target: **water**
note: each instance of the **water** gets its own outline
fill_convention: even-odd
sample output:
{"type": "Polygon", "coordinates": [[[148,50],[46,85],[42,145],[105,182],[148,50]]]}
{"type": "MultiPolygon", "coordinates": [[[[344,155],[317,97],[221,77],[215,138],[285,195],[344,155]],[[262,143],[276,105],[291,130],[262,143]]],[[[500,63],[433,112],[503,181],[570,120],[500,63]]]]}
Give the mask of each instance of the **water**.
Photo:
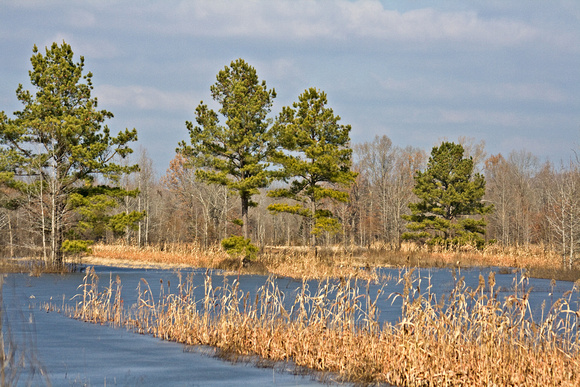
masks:
{"type": "MultiPolygon", "coordinates": [[[[47,313],[39,307],[48,301],[56,305],[73,304],[78,300],[75,295],[80,294],[84,273],[73,273],[66,275],[45,275],[38,277],[16,274],[7,276],[4,283],[3,295],[4,301],[3,311],[9,322],[12,336],[27,356],[27,363],[33,368],[25,368],[19,378],[19,385],[43,385],[47,380],[37,372],[44,369],[52,385],[193,386],[237,386],[243,383],[248,386],[301,386],[322,385],[308,377],[294,376],[291,365],[281,364],[274,369],[254,367],[250,364],[233,364],[213,357],[209,349],[190,347],[118,329],[76,321],[54,312],[47,313]]],[[[130,306],[136,302],[138,284],[143,288],[145,278],[154,295],[176,291],[179,280],[177,273],[170,270],[155,270],[95,267],[100,279],[100,290],[104,289],[118,275],[121,279],[124,304],[130,306]]],[[[428,289],[439,296],[452,290],[458,278],[464,278],[466,286],[477,289],[480,273],[487,280],[489,272],[498,270],[495,268],[462,270],[454,275],[447,269],[423,269],[415,271],[414,288],[424,294],[428,289]]],[[[392,295],[403,290],[403,283],[396,284],[402,273],[396,269],[382,269],[380,274],[391,279],[385,284],[368,284],[368,294],[375,300],[378,290],[382,289],[377,302],[381,322],[397,322],[401,315],[401,297],[395,299],[392,295]]],[[[543,302],[547,310],[555,300],[572,288],[573,283],[561,281],[552,286],[550,280],[530,279],[525,284],[525,290],[530,292],[530,305],[536,320],[540,316],[543,302]]],[[[225,279],[229,283],[239,280],[240,289],[253,295],[267,281],[266,276],[224,276],[216,272],[211,275],[214,288],[222,286],[225,279]]],[[[281,277],[276,280],[277,287],[285,293],[286,304],[292,304],[303,282],[281,277]]],[[[514,274],[497,274],[495,278],[500,297],[512,294],[518,279],[514,274]]],[[[196,286],[195,295],[200,300],[203,296],[204,270],[182,271],[182,282],[190,273],[196,286]]],[[[316,292],[318,282],[309,280],[308,285],[312,294],[316,292]]],[[[367,293],[367,281],[357,281],[362,293],[367,293]]],[[[578,303],[578,293],[573,293],[574,302],[578,303]]]]}
{"type": "MultiPolygon", "coordinates": [[[[46,378],[39,374],[40,369],[45,370],[52,386],[241,386],[307,386],[324,385],[306,376],[295,376],[291,365],[281,365],[275,369],[259,368],[243,363],[234,364],[212,357],[209,349],[190,347],[119,329],[77,321],[54,312],[48,313],[38,307],[43,303],[51,301],[56,304],[68,303],[74,303],[71,297],[78,293],[84,274],[74,273],[69,275],[44,275],[40,277],[30,277],[26,275],[9,275],[5,280],[3,290],[4,305],[3,311],[8,318],[12,336],[21,350],[25,351],[27,365],[32,365],[32,370],[27,366],[19,376],[18,385],[47,385],[46,378]],[[285,367],[289,370],[279,370],[285,367]]],[[[140,278],[148,278],[150,283],[159,283],[159,278],[177,279],[171,271],[156,271],[96,268],[101,274],[102,286],[108,285],[109,271],[120,275],[123,283],[123,294],[133,295],[140,278]]]]}

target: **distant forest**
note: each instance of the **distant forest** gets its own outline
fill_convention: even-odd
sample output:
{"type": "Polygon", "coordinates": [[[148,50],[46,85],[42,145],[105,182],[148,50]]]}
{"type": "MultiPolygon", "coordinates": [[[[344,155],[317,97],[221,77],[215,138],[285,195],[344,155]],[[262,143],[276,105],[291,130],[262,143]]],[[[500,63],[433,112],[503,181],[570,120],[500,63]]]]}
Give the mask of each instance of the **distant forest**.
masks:
{"type": "MultiPolygon", "coordinates": [[[[501,154],[486,156],[483,143],[476,143],[470,139],[460,139],[470,156],[474,158],[476,167],[484,173],[486,180],[485,201],[494,204],[496,211],[486,216],[487,223],[485,239],[506,245],[523,246],[538,243],[567,255],[576,256],[580,243],[580,170],[576,161],[556,166],[549,162],[541,163],[531,152],[514,151],[505,157],[501,154]]],[[[152,244],[196,242],[206,247],[217,244],[227,236],[241,233],[241,228],[231,221],[240,217],[239,198],[229,193],[227,187],[201,182],[195,177],[195,170],[187,167],[182,156],[176,155],[166,173],[160,177],[156,177],[153,161],[143,149],[136,160],[141,170],[119,180],[121,186],[129,190],[139,189],[138,195],[119,198],[118,203],[111,213],[129,213],[133,211],[145,211],[147,216],[137,222],[136,226],[114,232],[109,230],[95,237],[107,243],[121,241],[140,246],[152,244]]],[[[359,173],[348,192],[351,200],[347,203],[333,203],[331,208],[341,224],[341,232],[321,234],[319,244],[324,245],[341,244],[395,248],[401,243],[401,234],[405,232],[407,223],[400,215],[411,213],[407,205],[416,199],[413,193],[415,171],[425,168],[428,154],[422,149],[394,146],[386,135],[373,141],[353,145],[353,170],[359,173]]],[[[255,199],[258,205],[249,211],[249,227],[251,239],[260,246],[273,245],[309,245],[309,235],[301,218],[287,213],[273,215],[266,208],[276,200],[267,196],[268,189],[263,188],[255,199]]],[[[3,256],[40,255],[41,241],[39,218],[25,206],[13,210],[0,208],[0,244],[3,256]]]]}
{"type": "MultiPolygon", "coordinates": [[[[292,106],[285,107],[275,119],[267,118],[276,93],[259,80],[253,68],[240,59],[218,73],[216,84],[210,88],[212,97],[222,108],[216,113],[202,103],[195,109],[195,122],[185,123],[192,140],[176,145],[177,152],[164,176],[156,176],[154,163],[145,149],[131,155],[130,143],[137,138],[136,130],[127,130],[113,137],[104,123],[113,114],[97,108],[96,98],[91,97],[91,73],[83,74],[83,59],[75,64],[71,48],[65,43],[47,48],[44,54],[34,48],[31,76],[35,94],[19,87],[16,95],[25,107],[13,119],[0,112],[0,254],[5,257],[36,256],[59,261],[64,253],[79,253],[94,241],[144,246],[194,242],[209,248],[234,235],[244,236],[258,246],[326,246],[335,245],[398,249],[409,226],[410,204],[418,202],[415,190],[418,172],[426,170],[430,155],[426,150],[395,145],[387,136],[377,136],[373,141],[351,144],[349,130],[326,104],[326,93],[313,88],[307,89],[292,106]]],[[[533,154],[523,150],[488,156],[483,142],[463,137],[456,140],[464,149],[464,158],[472,160],[473,170],[485,178],[485,192],[481,201],[494,209],[484,215],[484,242],[512,246],[540,245],[557,252],[571,264],[576,258],[580,244],[580,163],[576,156],[557,165],[541,161],[533,154]]]]}

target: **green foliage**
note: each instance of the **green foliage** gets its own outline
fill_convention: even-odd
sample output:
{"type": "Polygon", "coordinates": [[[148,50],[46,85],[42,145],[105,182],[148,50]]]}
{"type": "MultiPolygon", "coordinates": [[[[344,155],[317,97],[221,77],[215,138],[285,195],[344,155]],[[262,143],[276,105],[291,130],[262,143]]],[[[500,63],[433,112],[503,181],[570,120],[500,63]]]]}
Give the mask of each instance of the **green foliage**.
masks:
{"type": "Polygon", "coordinates": [[[3,150],[0,163],[10,159],[10,170],[2,172],[2,180],[9,180],[14,175],[29,178],[19,180],[18,190],[35,195],[51,215],[51,256],[57,263],[62,260],[61,249],[64,234],[71,223],[70,196],[81,186],[90,185],[98,175],[116,183],[121,175],[137,170],[137,166],[125,166],[112,162],[116,156],[125,157],[133,151],[128,144],[137,139],[136,130],[125,130],[113,137],[104,122],[114,116],[111,112],[97,109],[97,99],[90,96],[93,89],[91,72],[84,74],[84,58],[75,64],[72,47],[64,42],[60,45],[55,43],[42,54],[35,45],[31,59],[32,69],[29,73],[31,83],[36,91],[32,92],[19,85],[16,91],[17,98],[23,105],[23,109],[14,113],[15,118],[9,119],[2,113],[0,123],[0,144],[3,150]]]}
{"type": "Polygon", "coordinates": [[[92,249],[89,247],[95,242],[91,240],[64,240],[62,244],[61,250],[65,253],[70,254],[68,255],[78,256],[82,254],[92,254],[92,249]]]}
{"type": "Polygon", "coordinates": [[[127,213],[123,212],[112,215],[112,210],[118,207],[121,201],[127,196],[134,197],[138,194],[138,190],[128,191],[118,187],[111,187],[101,185],[97,186],[88,186],[75,190],[69,197],[69,205],[80,217],[75,226],[71,231],[76,235],[81,235],[92,238],[96,240],[101,239],[105,234],[107,230],[111,230],[118,237],[123,235],[128,227],[135,231],[138,226],[138,222],[146,216],[145,212],[134,211],[127,213]]]}
{"type": "Polygon", "coordinates": [[[412,239],[445,246],[470,244],[481,247],[484,242],[482,236],[485,232],[486,223],[482,216],[492,211],[494,206],[484,206],[482,199],[485,193],[485,178],[479,173],[473,174],[473,159],[464,157],[464,148],[460,145],[444,141],[439,147],[434,147],[426,170],[422,172],[418,170],[415,176],[415,187],[413,191],[418,198],[418,202],[409,204],[412,214],[402,217],[411,222],[406,226],[410,231],[402,235],[402,239],[412,239]]]}
{"type": "MultiPolygon", "coordinates": [[[[339,125],[340,117],[334,115],[333,110],[327,107],[327,98],[325,93],[311,87],[299,96],[299,101],[293,104],[293,107],[284,107],[274,126],[276,150],[272,154],[272,161],[279,167],[275,172],[276,177],[288,183],[290,187],[271,190],[268,194],[269,197],[291,199],[297,203],[291,204],[274,203],[267,208],[274,213],[285,212],[305,217],[311,225],[311,234],[316,235],[324,231],[335,232],[340,229],[340,225],[331,212],[322,208],[326,199],[346,203],[349,199],[348,193],[337,188],[350,187],[357,174],[351,171],[350,125],[339,125]]],[[[313,237],[312,244],[316,243],[313,237]]]]}
{"type": "MultiPolygon", "coordinates": [[[[0,136],[0,188],[11,188],[15,189],[24,186],[22,182],[15,178],[16,166],[17,159],[15,150],[10,148],[7,143],[8,141],[2,136],[0,136]]],[[[0,129],[6,127],[9,121],[7,117],[3,111],[0,111],[0,129]]],[[[4,192],[0,192],[0,207],[11,209],[9,207],[5,207],[6,200],[3,200],[4,192]]]]}
{"type": "Polygon", "coordinates": [[[239,226],[243,226],[243,222],[242,219],[239,219],[237,218],[232,220],[232,223],[239,226]]]}
{"type": "Polygon", "coordinates": [[[192,166],[197,168],[196,173],[197,178],[206,182],[226,186],[241,198],[243,228],[245,237],[247,237],[247,216],[248,208],[256,205],[250,198],[258,193],[258,189],[266,186],[269,182],[267,167],[267,161],[270,137],[269,128],[272,121],[266,118],[269,113],[276,94],[274,90],[268,90],[265,80],[260,82],[255,69],[240,58],[218,73],[216,83],[210,87],[212,98],[220,104],[219,113],[225,121],[220,123],[218,114],[202,102],[196,109],[196,127],[189,121],[185,123],[190,134],[191,145],[181,142],[177,151],[186,156],[192,166]]]}
{"type": "Polygon", "coordinates": [[[222,246],[230,256],[236,258],[240,257],[250,259],[255,259],[258,251],[258,247],[251,243],[251,241],[249,238],[245,238],[241,236],[234,236],[227,238],[223,239],[221,243],[222,246]]]}
{"type": "Polygon", "coordinates": [[[146,216],[145,212],[132,211],[128,213],[122,212],[112,216],[109,218],[108,225],[113,232],[114,232],[116,236],[120,236],[124,234],[127,228],[129,228],[134,231],[138,229],[138,222],[146,216]]]}

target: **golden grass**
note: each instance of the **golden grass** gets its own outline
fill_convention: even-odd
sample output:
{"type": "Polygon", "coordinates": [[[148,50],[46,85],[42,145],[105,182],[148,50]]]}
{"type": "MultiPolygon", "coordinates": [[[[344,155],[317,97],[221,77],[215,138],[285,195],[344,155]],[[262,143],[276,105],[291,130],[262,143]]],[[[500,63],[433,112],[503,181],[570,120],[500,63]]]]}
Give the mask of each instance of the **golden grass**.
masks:
{"type": "Polygon", "coordinates": [[[343,250],[337,249],[321,249],[316,251],[308,250],[282,249],[279,250],[271,249],[261,254],[258,260],[266,268],[268,272],[274,275],[307,280],[311,279],[346,278],[353,278],[369,280],[377,280],[378,276],[376,272],[376,267],[370,265],[368,260],[363,257],[347,253],[343,250]]]}
{"type": "Polygon", "coordinates": [[[39,276],[45,273],[49,273],[64,274],[72,272],[76,270],[76,264],[69,264],[57,265],[50,262],[47,262],[41,259],[29,258],[14,259],[8,258],[2,258],[0,261],[0,274],[17,273],[28,273],[32,276],[39,276]]]}
{"type": "Polygon", "coordinates": [[[227,254],[217,246],[204,249],[197,243],[167,243],[159,245],[153,245],[145,247],[140,247],[122,244],[105,244],[99,243],[92,246],[93,256],[100,258],[107,258],[131,263],[145,263],[149,264],[215,268],[219,263],[228,258],[227,254]]]}
{"type": "Polygon", "coordinates": [[[238,259],[231,258],[218,245],[207,249],[202,249],[198,244],[169,244],[139,248],[134,246],[97,244],[92,247],[94,259],[87,257],[83,259],[90,264],[133,265],[156,265],[162,267],[193,267],[224,270],[228,272],[238,272],[246,274],[273,274],[302,279],[322,279],[332,277],[352,277],[370,279],[376,279],[375,272],[359,258],[346,254],[341,250],[323,250],[315,252],[309,249],[292,248],[288,249],[266,249],[260,255],[256,261],[251,261],[244,264],[238,259]]]}
{"type": "Polygon", "coordinates": [[[162,267],[195,267],[217,269],[248,274],[266,274],[270,273],[300,279],[318,279],[348,277],[372,280],[377,278],[374,268],[381,267],[499,267],[525,269],[530,276],[553,279],[575,281],[580,278],[580,266],[572,269],[562,267],[561,257],[545,246],[535,245],[525,247],[490,245],[481,251],[466,245],[457,249],[445,249],[436,247],[420,246],[410,243],[403,243],[400,249],[395,249],[390,246],[375,244],[367,248],[334,246],[315,250],[298,247],[264,247],[256,260],[243,265],[240,260],[230,258],[218,245],[204,250],[197,243],[190,244],[168,244],[140,248],[121,244],[113,245],[98,244],[93,247],[93,257],[84,258],[85,263],[136,266],[150,265],[162,267]]]}
{"type": "Polygon", "coordinates": [[[398,263],[412,263],[418,266],[455,266],[470,267],[474,266],[485,267],[491,266],[521,268],[540,267],[560,267],[562,263],[561,257],[553,251],[542,245],[516,246],[503,246],[499,244],[488,245],[480,250],[468,245],[453,249],[436,246],[419,245],[407,242],[402,244],[399,250],[376,244],[369,249],[369,254],[387,261],[392,260],[398,263]]]}
{"type": "Polygon", "coordinates": [[[125,325],[143,333],[150,333],[166,340],[214,346],[230,357],[253,355],[272,361],[292,361],[298,366],[335,374],[342,380],[364,384],[385,383],[404,386],[499,385],[541,386],[548,385],[574,386],[580,384],[580,349],[578,297],[578,284],[550,307],[542,309],[542,317],[535,321],[531,316],[525,277],[515,278],[514,293],[500,300],[493,272],[486,281],[482,276],[476,289],[467,288],[461,278],[456,280],[455,289],[446,297],[436,297],[429,282],[423,284],[412,271],[403,272],[398,278],[386,279],[384,287],[375,294],[371,294],[367,282],[354,279],[342,279],[338,281],[321,281],[318,289],[311,289],[305,281],[293,300],[285,300],[286,296],[271,277],[253,296],[240,290],[237,281],[223,283],[216,287],[208,274],[204,278],[204,295],[200,300],[194,297],[195,281],[193,276],[179,280],[176,293],[162,292],[156,302],[148,284],[143,279],[139,291],[138,305],[123,310],[120,295],[120,282],[110,279],[108,288],[100,293],[97,289],[98,276],[90,269],[84,279],[82,299],[70,312],[74,317],[87,321],[125,325]],[[405,284],[402,293],[393,293],[388,297],[402,301],[402,317],[397,324],[380,324],[378,319],[377,300],[385,295],[385,286],[394,281],[405,284]]]}
{"type": "Polygon", "coordinates": [[[4,259],[0,259],[0,273],[20,273],[28,271],[26,265],[24,265],[21,261],[14,259],[6,258],[2,258],[4,259]]]}

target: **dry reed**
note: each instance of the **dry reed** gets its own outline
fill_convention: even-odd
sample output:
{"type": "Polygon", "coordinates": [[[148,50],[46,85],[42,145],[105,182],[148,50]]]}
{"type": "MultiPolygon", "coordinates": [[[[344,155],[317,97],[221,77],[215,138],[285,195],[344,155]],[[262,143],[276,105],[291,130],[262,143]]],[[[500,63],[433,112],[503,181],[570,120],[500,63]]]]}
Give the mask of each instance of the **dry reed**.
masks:
{"type": "Polygon", "coordinates": [[[170,265],[196,267],[216,267],[222,261],[228,258],[227,254],[217,246],[206,248],[202,248],[199,244],[193,243],[166,243],[159,245],[153,245],[144,247],[140,247],[122,244],[104,244],[100,243],[92,246],[93,255],[96,257],[113,259],[128,262],[143,262],[151,264],[170,265]]]}
{"type": "MultiPolygon", "coordinates": [[[[110,264],[117,265],[133,264],[137,266],[141,264],[146,264],[173,267],[193,267],[224,270],[230,273],[234,272],[248,274],[265,274],[270,273],[300,279],[317,279],[345,277],[352,277],[368,279],[377,279],[375,271],[363,260],[350,254],[344,254],[344,250],[332,250],[328,249],[316,250],[295,248],[283,249],[265,248],[256,261],[251,261],[243,265],[239,259],[230,258],[218,245],[204,249],[196,243],[191,244],[165,244],[158,246],[141,247],[122,245],[113,245],[97,244],[92,247],[94,257],[114,260],[110,264]]],[[[84,259],[92,264],[97,263],[88,258],[84,259]]]]}
{"type": "MultiPolygon", "coordinates": [[[[551,250],[542,245],[518,246],[502,246],[498,244],[489,245],[481,251],[466,245],[456,249],[446,249],[435,246],[419,246],[412,243],[404,243],[398,248],[388,245],[374,244],[367,248],[334,246],[315,250],[296,247],[264,247],[257,260],[242,267],[239,260],[230,258],[218,245],[205,249],[194,243],[188,244],[180,243],[172,244],[166,243],[158,246],[142,247],[98,244],[93,247],[93,255],[100,259],[114,259],[108,264],[115,265],[140,265],[145,264],[174,267],[200,267],[252,274],[261,274],[270,273],[299,279],[353,277],[364,279],[377,279],[373,268],[386,266],[409,267],[498,267],[524,269],[533,277],[567,280],[574,281],[580,277],[580,267],[571,270],[562,266],[561,257],[551,250]]],[[[85,258],[89,264],[95,264],[100,262],[85,258]]]]}
{"type": "Polygon", "coordinates": [[[162,291],[156,301],[146,280],[140,282],[138,305],[120,312],[121,300],[114,292],[120,292],[120,282],[110,279],[108,288],[101,292],[97,290],[98,277],[89,269],[82,287],[82,299],[71,312],[76,317],[88,321],[124,324],[140,332],[192,345],[211,345],[230,357],[252,355],[271,361],[292,361],[298,366],[339,375],[340,380],[366,384],[385,383],[404,386],[499,385],[580,385],[580,352],[578,290],[577,285],[547,309],[542,306],[542,316],[536,321],[531,314],[525,277],[516,277],[513,294],[501,300],[492,273],[486,281],[482,276],[476,289],[467,288],[461,278],[455,280],[455,287],[447,297],[438,297],[433,291],[429,280],[419,278],[410,270],[393,279],[387,279],[376,294],[371,294],[368,281],[343,278],[339,281],[321,281],[316,289],[311,289],[306,280],[293,296],[283,292],[272,277],[253,295],[241,291],[237,279],[229,283],[226,276],[222,285],[215,287],[209,274],[204,277],[204,296],[197,300],[193,292],[196,288],[194,275],[180,279],[175,293],[162,291]],[[404,284],[403,291],[389,296],[392,300],[402,301],[402,316],[397,324],[379,323],[377,300],[386,296],[384,289],[392,280],[404,284]]]}

